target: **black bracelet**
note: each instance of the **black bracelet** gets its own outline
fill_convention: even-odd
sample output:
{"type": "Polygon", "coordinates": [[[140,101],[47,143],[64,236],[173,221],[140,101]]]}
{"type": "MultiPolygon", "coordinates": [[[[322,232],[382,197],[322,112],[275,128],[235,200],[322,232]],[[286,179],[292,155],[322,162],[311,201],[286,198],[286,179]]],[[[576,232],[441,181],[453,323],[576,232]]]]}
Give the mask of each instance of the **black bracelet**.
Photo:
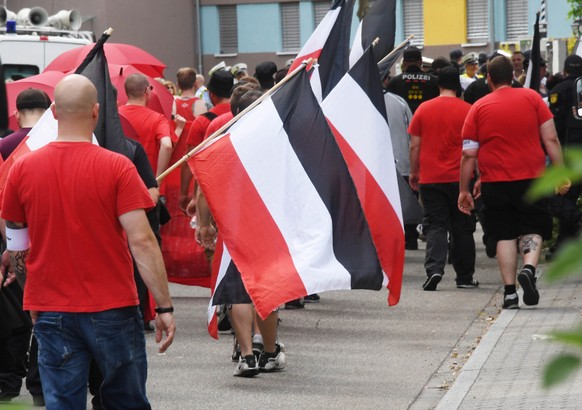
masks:
{"type": "Polygon", "coordinates": [[[159,314],[166,313],[172,313],[174,312],[174,308],[172,307],[156,307],[155,310],[155,312],[159,314]]]}

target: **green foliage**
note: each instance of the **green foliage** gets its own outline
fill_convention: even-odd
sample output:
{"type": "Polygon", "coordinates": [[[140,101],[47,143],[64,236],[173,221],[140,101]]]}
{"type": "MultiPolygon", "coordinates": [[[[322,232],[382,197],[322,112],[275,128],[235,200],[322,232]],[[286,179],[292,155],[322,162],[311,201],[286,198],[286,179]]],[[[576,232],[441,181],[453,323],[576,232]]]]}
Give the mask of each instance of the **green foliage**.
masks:
{"type": "Polygon", "coordinates": [[[546,388],[554,386],[566,380],[580,365],[580,357],[570,354],[563,354],[554,358],[545,368],[543,378],[543,386],[546,388]]]}
{"type": "MultiPolygon", "coordinates": [[[[534,183],[528,194],[528,198],[533,201],[542,197],[554,194],[556,187],[561,185],[568,179],[574,184],[582,181],[582,149],[570,149],[564,153],[565,166],[547,168],[545,175],[534,183]]],[[[562,246],[554,261],[550,266],[544,277],[547,282],[552,283],[563,279],[572,274],[582,275],[582,236],[562,246]]],[[[554,358],[545,368],[543,379],[543,385],[547,388],[562,382],[581,366],[582,362],[579,354],[563,353],[554,358]]],[[[559,331],[552,333],[553,339],[564,344],[572,346],[578,349],[582,349],[582,326],[570,332],[559,331]]],[[[574,16],[582,18],[582,0],[568,0],[572,8],[571,13],[579,13],[574,16]]]]}
{"type": "Polygon", "coordinates": [[[582,18],[582,0],[568,0],[569,6],[570,4],[570,9],[568,14],[568,18],[575,20],[579,18],[582,18]]]}

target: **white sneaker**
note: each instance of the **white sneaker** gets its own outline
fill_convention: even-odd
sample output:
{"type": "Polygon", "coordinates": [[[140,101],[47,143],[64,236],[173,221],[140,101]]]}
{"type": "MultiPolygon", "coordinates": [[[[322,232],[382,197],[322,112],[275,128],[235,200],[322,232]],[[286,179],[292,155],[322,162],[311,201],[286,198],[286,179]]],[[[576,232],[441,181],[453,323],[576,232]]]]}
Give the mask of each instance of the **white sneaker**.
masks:
{"type": "Polygon", "coordinates": [[[234,376],[241,377],[253,377],[259,373],[259,369],[256,362],[254,355],[249,355],[244,357],[241,356],[237,365],[234,371],[234,376]]]}
{"type": "Polygon", "coordinates": [[[278,345],[275,353],[268,353],[263,351],[260,356],[258,366],[261,372],[268,372],[279,371],[285,368],[286,364],[286,356],[278,345]]]}

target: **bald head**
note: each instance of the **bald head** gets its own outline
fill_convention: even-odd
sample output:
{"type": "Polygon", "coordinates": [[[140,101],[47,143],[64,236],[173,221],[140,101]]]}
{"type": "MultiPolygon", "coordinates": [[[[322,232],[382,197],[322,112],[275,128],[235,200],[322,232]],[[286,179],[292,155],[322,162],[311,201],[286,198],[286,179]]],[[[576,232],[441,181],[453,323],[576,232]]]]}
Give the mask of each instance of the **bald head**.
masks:
{"type": "Polygon", "coordinates": [[[144,96],[144,94],[150,85],[148,80],[146,76],[139,73],[135,73],[128,76],[125,81],[125,88],[126,94],[129,99],[138,99],[144,96]]]}
{"type": "Polygon", "coordinates": [[[54,92],[54,108],[59,120],[78,119],[92,119],[93,111],[97,102],[97,91],[94,85],[88,78],[75,74],[64,77],[57,85],[54,92]]]}

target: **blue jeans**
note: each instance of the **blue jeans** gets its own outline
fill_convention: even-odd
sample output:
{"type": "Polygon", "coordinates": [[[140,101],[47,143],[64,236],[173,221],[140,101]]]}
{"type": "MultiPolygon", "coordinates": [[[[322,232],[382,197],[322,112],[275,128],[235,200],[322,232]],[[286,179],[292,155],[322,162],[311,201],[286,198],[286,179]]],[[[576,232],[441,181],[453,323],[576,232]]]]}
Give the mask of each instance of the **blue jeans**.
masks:
{"type": "Polygon", "coordinates": [[[95,358],[104,377],[100,392],[104,409],[152,409],[146,397],[147,366],[143,322],[137,306],[92,313],[40,312],[34,328],[39,347],[38,359],[41,379],[47,410],[86,409],[88,374],[91,357],[95,358]]]}

